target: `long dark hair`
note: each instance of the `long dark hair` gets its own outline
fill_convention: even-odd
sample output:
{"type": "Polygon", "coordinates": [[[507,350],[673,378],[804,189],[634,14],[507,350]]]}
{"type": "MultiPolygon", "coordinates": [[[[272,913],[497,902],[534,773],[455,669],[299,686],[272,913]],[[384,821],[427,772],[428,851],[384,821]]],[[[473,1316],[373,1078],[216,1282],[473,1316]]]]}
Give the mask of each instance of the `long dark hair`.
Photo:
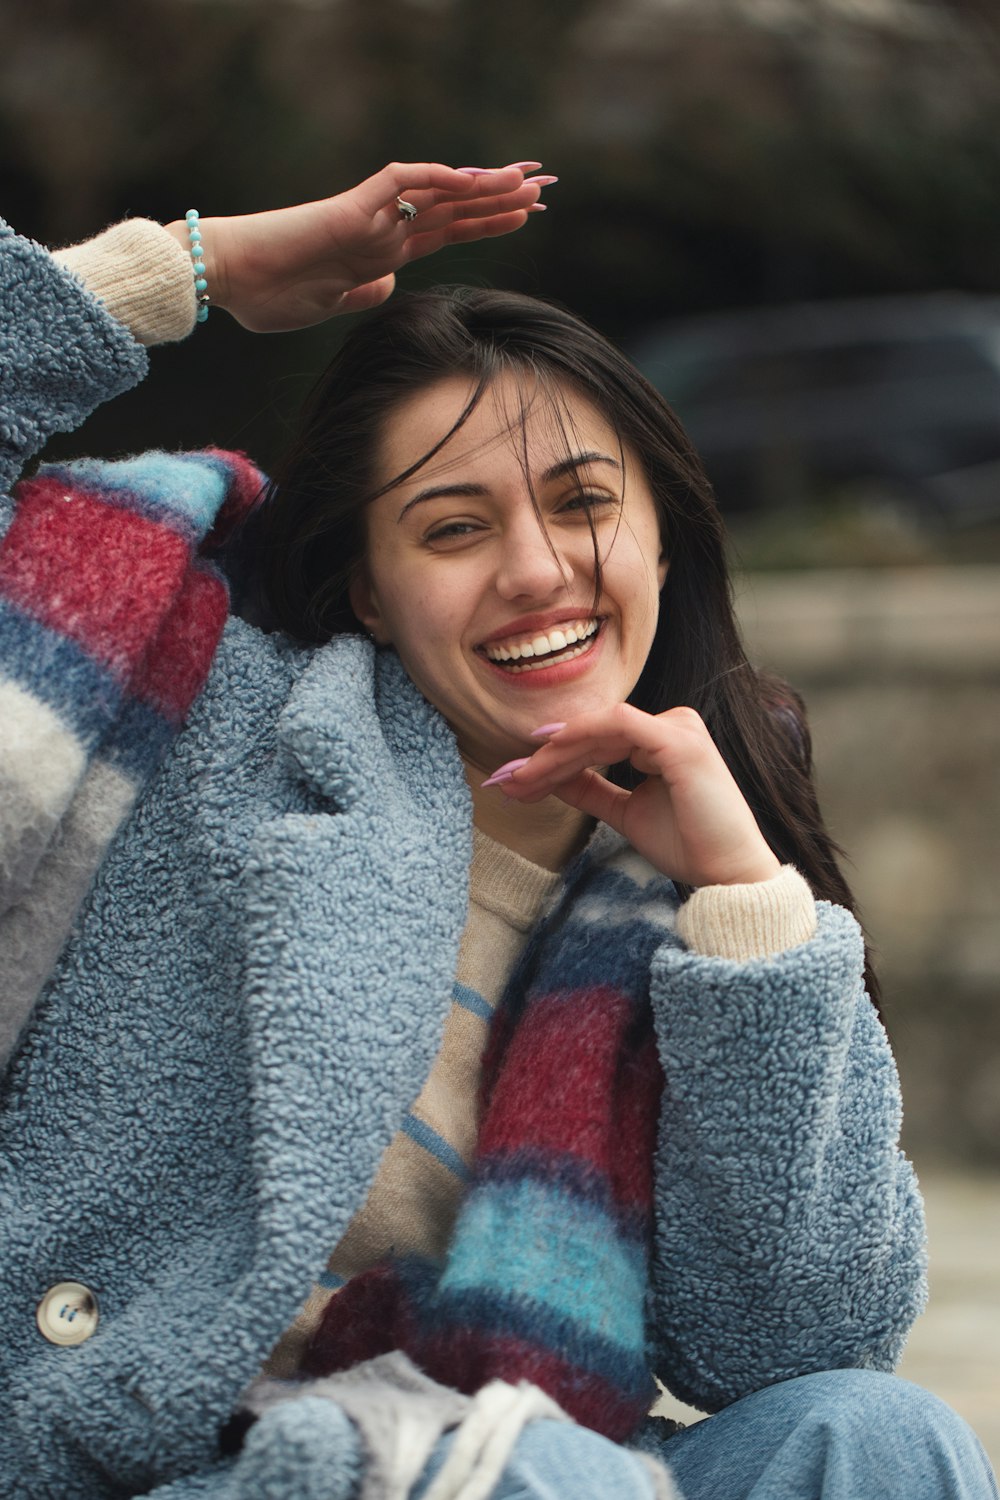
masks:
{"type": "MultiPolygon", "coordinates": [[[[642,465],[659,510],[669,564],[653,646],[630,701],[653,715],[680,704],[696,709],[706,723],[776,856],[800,869],[818,897],[855,909],[855,901],[837,864],[837,850],[823,824],[814,790],[810,737],[801,700],[780,679],[756,670],[746,659],[733,609],[723,524],[703,467],[674,412],[620,351],[588,325],[558,305],[508,292],[459,287],[399,295],[352,330],[308,401],[300,436],[278,468],[249,532],[259,595],[257,608],[266,622],[305,642],[322,643],[338,632],[359,630],[347,592],[365,550],[365,507],[404,476],[380,482],[376,466],[386,421],[400,403],[444,377],[467,374],[473,391],[462,420],[502,372],[532,373],[549,387],[569,388],[592,403],[642,465]]],[[[869,990],[878,1004],[878,983],[868,963],[869,990]]],[[[612,772],[625,785],[633,774],[626,765],[612,772]]]]}

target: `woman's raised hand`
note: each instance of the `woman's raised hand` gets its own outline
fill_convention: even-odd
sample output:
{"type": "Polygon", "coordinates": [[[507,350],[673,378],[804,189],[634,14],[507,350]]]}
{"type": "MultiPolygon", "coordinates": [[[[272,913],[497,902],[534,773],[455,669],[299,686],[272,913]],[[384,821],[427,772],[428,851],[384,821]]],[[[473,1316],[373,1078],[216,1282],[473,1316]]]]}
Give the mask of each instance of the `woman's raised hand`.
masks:
{"type": "Polygon", "coordinates": [[[515,800],[533,802],[551,794],[614,827],[656,868],[671,878],[693,886],[755,882],[776,876],[781,866],[762,834],[749,807],[700,716],[692,708],[676,708],[654,716],[624,703],[610,708],[582,714],[563,726],[543,726],[545,744],[526,760],[510,762],[487,781],[515,800]],[[615,786],[594,768],[627,760],[647,778],[632,792],[615,786]]]}
{"type": "MultiPolygon", "coordinates": [[[[552,179],[524,178],[538,163],[521,163],[494,170],[455,169],[439,164],[392,164],[353,188],[328,199],[251,215],[201,219],[210,298],[253,332],[282,331],[309,326],[340,313],[363,310],[383,302],[393,290],[395,270],[448,244],[505,234],[521,227],[538,201],[542,187],[552,179]],[[397,196],[416,210],[415,218],[406,218],[396,203],[397,196]]],[[[182,220],[166,226],[187,249],[187,226],[182,220]]]]}

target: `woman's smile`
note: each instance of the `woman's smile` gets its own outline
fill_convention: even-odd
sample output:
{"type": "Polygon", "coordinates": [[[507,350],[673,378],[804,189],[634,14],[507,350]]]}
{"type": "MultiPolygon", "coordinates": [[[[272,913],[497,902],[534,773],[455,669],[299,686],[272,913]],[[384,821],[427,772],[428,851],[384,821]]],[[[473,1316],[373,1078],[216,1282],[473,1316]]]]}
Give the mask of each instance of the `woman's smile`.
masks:
{"type": "Polygon", "coordinates": [[[627,700],[642,670],[653,638],[665,571],[656,507],[641,468],[596,409],[571,389],[541,390],[510,374],[497,380],[463,419],[474,385],[464,375],[443,379],[396,410],[384,431],[382,480],[390,487],[368,507],[368,556],[351,594],[354,611],[379,643],[393,645],[414,682],[452,725],[465,758],[486,767],[527,744],[540,717],[553,719],[627,700]]]}
{"type": "Polygon", "coordinates": [[[600,622],[597,617],[584,618],[574,614],[560,615],[553,621],[525,621],[511,627],[509,636],[488,641],[480,648],[491,661],[499,662],[524,663],[533,658],[551,657],[560,654],[577,645],[582,649],[598,630],[600,622]]]}
{"type": "Polygon", "coordinates": [[[500,643],[487,645],[479,648],[491,668],[505,677],[521,678],[521,687],[542,688],[565,682],[584,673],[593,665],[600,646],[601,618],[592,616],[585,618],[574,614],[570,619],[532,635],[512,634],[500,643]],[[568,676],[567,668],[573,668],[568,676]]]}

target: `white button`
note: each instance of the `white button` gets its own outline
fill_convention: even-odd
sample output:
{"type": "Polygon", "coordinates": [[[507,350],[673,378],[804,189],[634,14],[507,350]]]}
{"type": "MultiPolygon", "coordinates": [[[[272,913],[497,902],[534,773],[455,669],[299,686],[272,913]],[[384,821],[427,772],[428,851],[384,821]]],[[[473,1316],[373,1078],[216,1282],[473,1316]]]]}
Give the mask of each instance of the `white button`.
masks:
{"type": "Polygon", "coordinates": [[[36,1316],[38,1327],[43,1336],[51,1343],[62,1346],[78,1345],[90,1338],[97,1328],[99,1317],[97,1301],[92,1292],[84,1285],[73,1281],[58,1284],[49,1290],[38,1306],[36,1316]]]}

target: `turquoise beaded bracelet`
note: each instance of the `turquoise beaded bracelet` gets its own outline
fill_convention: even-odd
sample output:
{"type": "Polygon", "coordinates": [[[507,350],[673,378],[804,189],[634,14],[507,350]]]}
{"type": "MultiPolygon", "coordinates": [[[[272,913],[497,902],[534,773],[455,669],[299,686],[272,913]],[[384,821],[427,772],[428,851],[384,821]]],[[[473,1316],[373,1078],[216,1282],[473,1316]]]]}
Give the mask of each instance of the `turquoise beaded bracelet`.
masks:
{"type": "Polygon", "coordinates": [[[196,297],[198,308],[196,316],[198,322],[205,322],[208,317],[210,300],[207,288],[201,231],[198,211],[190,208],[185,215],[187,226],[194,271],[196,297]]]}

